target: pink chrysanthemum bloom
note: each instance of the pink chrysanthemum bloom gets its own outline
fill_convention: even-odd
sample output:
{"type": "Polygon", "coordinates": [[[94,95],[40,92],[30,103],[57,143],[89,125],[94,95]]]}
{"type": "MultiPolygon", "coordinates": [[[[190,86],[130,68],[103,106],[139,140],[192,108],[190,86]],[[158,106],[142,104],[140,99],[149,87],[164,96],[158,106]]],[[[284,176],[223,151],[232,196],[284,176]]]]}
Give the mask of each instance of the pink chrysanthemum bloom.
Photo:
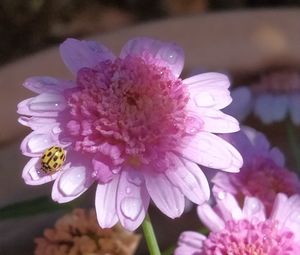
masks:
{"type": "Polygon", "coordinates": [[[235,146],[241,153],[244,159],[244,163],[239,173],[234,174],[219,172],[216,174],[212,180],[214,192],[225,191],[229,192],[234,195],[242,205],[245,196],[251,196],[259,198],[263,203],[268,213],[270,211],[277,193],[284,193],[289,196],[297,193],[300,194],[300,182],[296,173],[289,170],[284,166],[284,157],[280,150],[275,147],[271,147],[265,135],[250,128],[244,127],[239,133],[229,134],[223,136],[235,146]]]}
{"type": "Polygon", "coordinates": [[[183,50],[176,45],[145,38],[138,38],[130,41],[123,47],[119,57],[115,57],[109,50],[95,42],[68,39],[60,46],[60,53],[66,65],[75,75],[75,81],[67,81],[49,77],[33,77],[25,81],[24,86],[40,95],[25,100],[18,105],[18,113],[32,117],[21,116],[19,122],[32,128],[33,132],[25,138],[21,146],[23,154],[32,157],[23,170],[23,177],[28,184],[37,185],[55,180],[52,192],[52,198],[61,203],[69,201],[79,196],[94,182],[98,183],[95,202],[98,220],[101,227],[111,227],[119,221],[126,229],[133,230],[140,225],[144,218],[151,198],[155,204],[163,213],[172,218],[180,216],[184,209],[184,196],[199,205],[208,199],[210,193],[207,179],[197,164],[203,165],[229,172],[238,172],[242,164],[242,158],[236,149],[226,141],[211,133],[227,133],[239,130],[238,122],[233,118],[219,111],[232,101],[228,90],[229,82],[225,75],[214,73],[201,74],[184,80],[179,78],[184,63],[183,50]],[[54,145],[63,147],[67,153],[66,162],[59,171],[51,175],[45,174],[41,169],[40,159],[45,149],[54,145]]]}
{"type": "Polygon", "coordinates": [[[269,124],[282,121],[289,115],[292,121],[296,125],[300,125],[300,73],[292,70],[281,70],[283,71],[271,72],[263,75],[260,80],[248,86],[242,86],[232,91],[233,103],[225,109],[225,112],[231,114],[242,121],[244,119],[252,112],[265,124],[269,124]]]}
{"type": "Polygon", "coordinates": [[[215,210],[206,203],[198,207],[198,215],[203,222],[211,231],[208,237],[196,232],[191,231],[183,232],[180,237],[174,255],[293,255],[300,254],[300,195],[294,195],[289,198],[284,194],[277,194],[270,217],[266,216],[263,203],[259,199],[252,197],[246,197],[243,209],[238,205],[238,201],[229,193],[219,193],[217,199],[217,207],[215,210]]]}

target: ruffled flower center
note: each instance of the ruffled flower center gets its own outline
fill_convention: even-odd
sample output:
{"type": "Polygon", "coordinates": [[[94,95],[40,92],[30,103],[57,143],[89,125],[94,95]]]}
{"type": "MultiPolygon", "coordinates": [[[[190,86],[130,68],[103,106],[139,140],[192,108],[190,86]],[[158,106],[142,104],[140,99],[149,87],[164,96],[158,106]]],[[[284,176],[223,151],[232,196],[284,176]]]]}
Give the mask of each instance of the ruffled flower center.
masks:
{"type": "Polygon", "coordinates": [[[275,197],[276,197],[277,193],[284,193],[288,195],[292,195],[300,192],[300,183],[296,174],[284,168],[278,166],[271,160],[265,158],[261,158],[256,160],[249,164],[244,165],[239,173],[235,175],[230,175],[230,180],[231,182],[239,193],[237,195],[239,201],[243,204],[243,197],[248,196],[253,196],[259,198],[264,204],[268,213],[271,211],[275,197]]]}
{"type": "Polygon", "coordinates": [[[142,164],[147,164],[163,153],[177,146],[180,139],[185,133],[185,123],[188,119],[185,108],[188,100],[188,94],[181,81],[175,77],[169,69],[158,64],[150,57],[141,58],[128,56],[124,59],[118,58],[114,61],[101,62],[95,68],[82,68],[77,74],[77,87],[66,91],[65,95],[68,106],[68,117],[64,112],[64,118],[69,118],[63,132],[72,139],[74,150],[86,153],[97,153],[108,154],[103,149],[103,144],[108,144],[117,152],[118,156],[134,167],[138,167],[142,164]]]}
{"type": "Polygon", "coordinates": [[[295,240],[293,232],[287,231],[279,231],[276,222],[270,221],[260,222],[255,224],[247,220],[242,220],[240,221],[227,221],[225,227],[221,232],[212,232],[204,242],[203,251],[201,254],[208,255],[213,255],[217,254],[222,255],[283,255],[281,254],[290,255],[296,255],[300,247],[295,240]]]}
{"type": "Polygon", "coordinates": [[[265,75],[261,77],[260,81],[252,85],[254,92],[260,93],[264,92],[276,94],[286,94],[296,92],[300,93],[300,75],[298,72],[291,70],[285,70],[283,71],[277,72],[273,72],[265,75]]]}

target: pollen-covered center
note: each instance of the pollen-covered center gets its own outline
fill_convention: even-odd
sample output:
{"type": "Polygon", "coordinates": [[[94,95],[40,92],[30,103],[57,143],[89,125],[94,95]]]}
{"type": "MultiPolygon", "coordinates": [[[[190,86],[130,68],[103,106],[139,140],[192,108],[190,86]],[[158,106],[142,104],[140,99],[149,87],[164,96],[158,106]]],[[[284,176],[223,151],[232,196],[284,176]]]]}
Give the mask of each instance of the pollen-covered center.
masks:
{"type": "Polygon", "coordinates": [[[281,70],[283,71],[271,72],[262,76],[260,80],[256,83],[252,85],[254,92],[259,92],[257,93],[265,92],[269,93],[278,94],[280,95],[284,93],[299,93],[300,91],[300,73],[296,71],[292,70],[281,70]]]}
{"type": "Polygon", "coordinates": [[[146,163],[156,153],[176,147],[180,138],[184,135],[185,131],[186,112],[185,107],[189,97],[180,79],[175,78],[168,68],[155,64],[155,61],[150,59],[146,61],[142,58],[128,57],[124,59],[119,58],[114,61],[106,61],[99,64],[94,68],[82,68],[77,74],[77,88],[66,91],[65,95],[69,108],[69,120],[65,128],[65,133],[72,137],[74,150],[95,153],[101,149],[101,144],[109,144],[117,146],[124,157],[130,164],[138,166],[141,162],[146,163]]]}
{"type": "Polygon", "coordinates": [[[212,232],[204,242],[203,250],[201,254],[210,255],[216,255],[214,254],[225,255],[280,255],[284,254],[289,255],[295,255],[299,248],[299,247],[292,232],[279,230],[275,222],[268,221],[257,223],[252,223],[247,220],[242,220],[240,221],[228,221],[222,231],[218,232],[212,232]]]}

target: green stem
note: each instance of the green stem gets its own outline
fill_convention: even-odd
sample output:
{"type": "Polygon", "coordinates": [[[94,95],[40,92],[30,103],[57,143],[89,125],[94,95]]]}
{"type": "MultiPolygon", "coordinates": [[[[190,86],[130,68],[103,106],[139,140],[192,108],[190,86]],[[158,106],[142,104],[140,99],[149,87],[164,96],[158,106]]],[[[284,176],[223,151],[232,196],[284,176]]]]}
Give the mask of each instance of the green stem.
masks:
{"type": "Polygon", "coordinates": [[[298,137],[297,137],[293,123],[292,124],[290,120],[286,120],[286,127],[288,140],[290,147],[292,153],[296,164],[297,171],[300,172],[300,151],[298,137]]]}
{"type": "Polygon", "coordinates": [[[161,254],[159,248],[154,231],[149,215],[147,214],[142,224],[142,226],[144,234],[145,239],[150,253],[150,255],[159,255],[161,254]]]}

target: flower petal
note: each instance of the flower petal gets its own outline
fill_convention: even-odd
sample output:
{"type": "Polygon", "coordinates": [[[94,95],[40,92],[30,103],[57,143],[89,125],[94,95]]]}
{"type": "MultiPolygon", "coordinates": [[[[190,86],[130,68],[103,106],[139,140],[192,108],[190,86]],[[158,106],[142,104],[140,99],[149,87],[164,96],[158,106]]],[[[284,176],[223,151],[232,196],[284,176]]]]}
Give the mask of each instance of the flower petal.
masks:
{"type": "Polygon", "coordinates": [[[174,169],[169,170],[165,173],[169,180],[182,191],[182,192],[188,199],[197,204],[201,204],[209,199],[210,193],[209,185],[207,180],[204,174],[198,165],[190,161],[188,161],[182,158],[182,159],[177,158],[177,156],[172,156],[172,161],[174,164],[174,169]]]}
{"type": "Polygon", "coordinates": [[[208,108],[221,109],[225,107],[230,104],[232,100],[228,88],[230,85],[230,83],[227,76],[219,73],[204,73],[191,77],[187,79],[183,80],[183,84],[186,84],[192,101],[195,106],[208,108]]]}
{"type": "Polygon", "coordinates": [[[40,132],[38,131],[33,131],[23,139],[23,140],[20,147],[23,154],[27,156],[41,156],[46,149],[52,146],[57,145],[59,146],[60,144],[58,140],[54,135],[40,132]]]}
{"type": "Polygon", "coordinates": [[[124,228],[133,231],[140,226],[146,215],[150,200],[150,198],[144,183],[144,179],[142,175],[136,171],[129,168],[126,168],[122,170],[117,191],[117,212],[120,222],[124,228]]]}
{"type": "Polygon", "coordinates": [[[66,106],[65,98],[62,95],[54,93],[44,93],[34,97],[24,100],[18,104],[18,108],[17,113],[21,114],[19,115],[24,115],[40,117],[57,117],[59,112],[64,110],[66,106]]]}
{"type": "Polygon", "coordinates": [[[59,132],[60,132],[59,125],[56,121],[56,119],[54,118],[49,118],[33,117],[21,116],[20,118],[19,116],[18,122],[23,125],[26,126],[30,127],[33,130],[37,130],[43,133],[50,132],[52,132],[56,134],[59,132]]]}
{"type": "Polygon", "coordinates": [[[116,57],[105,47],[101,45],[94,41],[90,41],[78,40],[70,38],[63,42],[60,46],[60,53],[63,60],[65,64],[69,69],[72,72],[76,74],[80,69],[84,67],[88,67],[93,68],[99,63],[108,60],[112,60],[116,57]]]}
{"type": "Polygon", "coordinates": [[[68,168],[65,167],[61,174],[54,183],[52,190],[52,199],[59,203],[65,203],[73,200],[78,197],[83,193],[91,186],[94,181],[94,179],[89,176],[88,171],[85,166],[76,166],[68,168]]]}
{"type": "Polygon", "coordinates": [[[41,93],[52,93],[61,92],[65,89],[74,87],[77,85],[72,81],[64,80],[60,80],[52,77],[46,76],[38,76],[34,77],[30,77],[24,81],[23,86],[32,91],[40,94],[41,93]]]}
{"type": "Polygon", "coordinates": [[[245,197],[243,209],[243,214],[245,217],[245,218],[250,220],[251,221],[253,219],[261,221],[265,221],[266,217],[265,213],[265,209],[264,205],[259,199],[252,197],[245,197]]]}
{"type": "Polygon", "coordinates": [[[253,106],[252,101],[252,95],[250,89],[246,87],[239,87],[231,91],[232,103],[227,106],[223,111],[228,114],[233,116],[239,120],[239,121],[243,121],[250,113],[252,109],[253,106]]]}
{"type": "Polygon", "coordinates": [[[203,204],[198,206],[197,209],[197,213],[199,217],[205,226],[207,226],[212,232],[216,232],[221,230],[224,229],[225,224],[221,217],[218,215],[216,213],[211,206],[207,203],[203,203],[203,204]]]}
{"type": "Polygon", "coordinates": [[[40,158],[37,157],[30,159],[26,165],[25,166],[22,173],[22,177],[27,185],[39,185],[50,182],[56,179],[60,174],[60,172],[55,173],[51,175],[47,174],[44,173],[41,169],[41,165],[40,158]]]}
{"type": "Polygon", "coordinates": [[[268,114],[271,114],[273,118],[274,121],[282,121],[287,115],[289,101],[288,103],[288,97],[285,95],[277,95],[273,97],[271,108],[271,112],[268,114]]]}
{"type": "Polygon", "coordinates": [[[119,175],[116,175],[112,180],[111,182],[104,184],[98,184],[96,192],[95,204],[98,222],[101,227],[104,228],[109,228],[113,226],[117,223],[118,219],[116,209],[117,189],[119,181],[119,175]]]}
{"type": "Polygon", "coordinates": [[[222,218],[226,221],[231,220],[239,220],[243,218],[243,214],[241,209],[237,201],[233,195],[227,192],[218,189],[214,189],[214,196],[216,200],[217,204],[217,207],[221,213],[222,214],[222,218]]]}
{"type": "Polygon", "coordinates": [[[153,174],[149,171],[145,171],[144,177],[145,175],[146,186],[150,196],[153,201],[160,210],[165,214],[171,218],[175,218],[180,216],[184,210],[184,197],[180,190],[170,182],[164,174],[153,174]]]}
{"type": "Polygon", "coordinates": [[[238,172],[243,163],[242,157],[238,151],[231,145],[227,142],[221,138],[215,135],[205,132],[201,132],[196,135],[191,137],[186,137],[181,140],[182,146],[179,150],[178,148],[178,153],[182,154],[185,158],[190,160],[198,164],[206,166],[212,168],[218,169],[229,172],[238,172]]]}
{"type": "Polygon", "coordinates": [[[238,121],[234,118],[226,114],[225,114],[218,110],[214,110],[208,109],[202,112],[204,113],[200,116],[203,121],[203,125],[202,130],[214,133],[230,133],[239,131],[240,129],[238,121]]]}
{"type": "Polygon", "coordinates": [[[129,41],[126,44],[122,49],[120,55],[121,58],[124,58],[129,55],[132,56],[143,57],[149,54],[160,62],[156,63],[162,65],[170,69],[175,76],[175,78],[179,76],[183,68],[184,62],[184,54],[183,49],[174,43],[166,43],[162,42],[149,38],[143,37],[139,37],[141,38],[136,38],[129,41]]]}
{"type": "Polygon", "coordinates": [[[296,125],[300,125],[300,93],[296,93],[296,94],[290,96],[290,98],[289,105],[291,118],[294,124],[296,125]]]}
{"type": "Polygon", "coordinates": [[[190,254],[196,255],[201,254],[203,242],[206,238],[206,237],[199,233],[191,231],[184,231],[180,236],[178,242],[179,248],[178,246],[174,252],[174,255],[192,255],[190,254]]]}

